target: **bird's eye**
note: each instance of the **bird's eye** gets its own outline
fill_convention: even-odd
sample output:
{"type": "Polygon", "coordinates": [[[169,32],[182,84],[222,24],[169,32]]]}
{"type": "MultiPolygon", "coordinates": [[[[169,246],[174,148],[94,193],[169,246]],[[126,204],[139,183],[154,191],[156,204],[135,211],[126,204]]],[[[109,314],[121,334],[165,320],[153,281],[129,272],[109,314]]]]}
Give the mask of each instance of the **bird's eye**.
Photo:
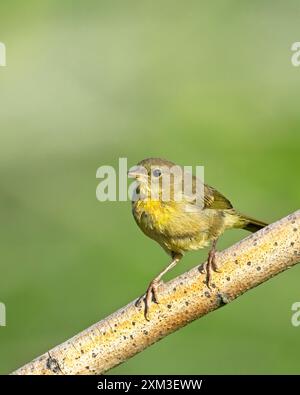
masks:
{"type": "Polygon", "coordinates": [[[154,169],[152,173],[154,177],[160,177],[161,175],[162,174],[160,169],[154,169]]]}

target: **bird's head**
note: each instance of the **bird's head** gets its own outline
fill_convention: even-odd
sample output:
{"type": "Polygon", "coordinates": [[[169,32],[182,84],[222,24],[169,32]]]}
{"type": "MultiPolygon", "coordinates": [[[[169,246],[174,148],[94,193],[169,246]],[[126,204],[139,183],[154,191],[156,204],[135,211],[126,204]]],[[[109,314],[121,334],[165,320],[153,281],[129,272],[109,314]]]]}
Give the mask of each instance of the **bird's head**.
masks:
{"type": "Polygon", "coordinates": [[[150,197],[149,194],[151,193],[151,198],[161,199],[162,195],[162,192],[167,190],[172,191],[176,177],[176,174],[181,174],[182,168],[174,163],[170,161],[159,158],[148,158],[141,161],[135,166],[130,169],[128,173],[128,177],[137,179],[139,189],[143,195],[147,195],[147,197],[150,197]]]}
{"type": "Polygon", "coordinates": [[[156,178],[162,178],[163,174],[168,172],[172,167],[176,166],[175,163],[159,158],[148,158],[141,161],[135,166],[132,167],[128,172],[128,176],[131,178],[136,178],[140,182],[147,182],[151,177],[156,178]]]}

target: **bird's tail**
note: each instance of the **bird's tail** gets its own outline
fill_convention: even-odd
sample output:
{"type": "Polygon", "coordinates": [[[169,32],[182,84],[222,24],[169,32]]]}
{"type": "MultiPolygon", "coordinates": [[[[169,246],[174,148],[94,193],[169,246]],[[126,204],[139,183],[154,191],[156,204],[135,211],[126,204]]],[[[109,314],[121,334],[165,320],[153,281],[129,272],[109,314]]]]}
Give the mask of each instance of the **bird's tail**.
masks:
{"type": "Polygon", "coordinates": [[[268,225],[268,224],[264,222],[250,217],[242,214],[240,214],[241,218],[243,222],[242,228],[249,231],[253,233],[263,228],[268,225]]]}

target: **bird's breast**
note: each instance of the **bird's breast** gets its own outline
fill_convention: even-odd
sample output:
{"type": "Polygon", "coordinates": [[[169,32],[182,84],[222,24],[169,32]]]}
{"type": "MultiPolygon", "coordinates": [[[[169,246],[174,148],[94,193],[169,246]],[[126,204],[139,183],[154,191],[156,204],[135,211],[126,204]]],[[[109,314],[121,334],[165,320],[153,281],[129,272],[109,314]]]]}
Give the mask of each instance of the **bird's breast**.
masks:
{"type": "Polygon", "coordinates": [[[134,216],[139,223],[140,221],[140,226],[144,228],[148,228],[153,230],[157,229],[158,231],[166,226],[170,221],[174,213],[175,209],[170,203],[168,205],[161,201],[157,200],[140,200],[136,202],[133,207],[134,216]]]}
{"type": "Polygon", "coordinates": [[[165,202],[153,200],[139,200],[133,203],[133,214],[137,223],[143,232],[149,237],[155,240],[167,251],[183,252],[189,250],[195,250],[203,247],[207,245],[211,236],[210,231],[211,214],[205,210],[193,211],[186,210],[186,204],[175,202],[165,202]]]}

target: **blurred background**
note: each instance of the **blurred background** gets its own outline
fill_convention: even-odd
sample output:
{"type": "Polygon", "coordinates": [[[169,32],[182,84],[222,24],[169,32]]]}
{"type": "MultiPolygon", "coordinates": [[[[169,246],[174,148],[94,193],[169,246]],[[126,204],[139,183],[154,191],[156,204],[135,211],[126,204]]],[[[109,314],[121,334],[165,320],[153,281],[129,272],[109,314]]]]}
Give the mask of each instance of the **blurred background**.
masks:
{"type": "MultiPolygon", "coordinates": [[[[7,307],[7,327],[0,327],[0,374],[8,373],[121,307],[144,292],[149,280],[167,264],[169,258],[158,245],[143,235],[133,221],[130,202],[100,202],[96,200],[96,169],[102,165],[117,166],[119,157],[127,157],[130,166],[146,157],[159,156],[184,165],[205,165],[205,180],[226,195],[240,211],[269,222],[275,221],[299,208],[300,69],[291,65],[291,44],[299,40],[299,2],[243,1],[232,0],[211,2],[187,1],[130,1],[12,0],[0,4],[0,39],[7,47],[7,67],[0,67],[0,210],[1,226],[0,299],[7,307]]],[[[299,285],[300,267],[295,267],[245,295],[225,308],[211,314],[168,337],[110,372],[128,374],[299,373],[299,329],[291,325],[291,304],[300,300],[299,285]]],[[[206,259],[207,250],[189,254],[167,278],[173,277],[206,259]]],[[[221,250],[247,235],[245,231],[232,230],[226,233],[219,244],[221,250]]]]}

